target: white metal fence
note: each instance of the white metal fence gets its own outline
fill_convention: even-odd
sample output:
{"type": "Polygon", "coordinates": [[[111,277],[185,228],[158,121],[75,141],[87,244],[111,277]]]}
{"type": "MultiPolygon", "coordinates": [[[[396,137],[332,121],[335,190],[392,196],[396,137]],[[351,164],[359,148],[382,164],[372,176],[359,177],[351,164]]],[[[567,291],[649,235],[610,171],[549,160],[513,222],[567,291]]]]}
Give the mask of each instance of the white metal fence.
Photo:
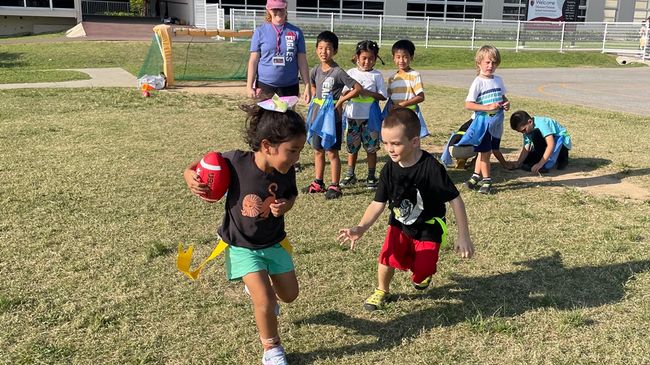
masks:
{"type": "MultiPolygon", "coordinates": [[[[639,32],[640,24],[623,22],[609,23],[582,22],[578,23],[552,22],[537,22],[496,20],[446,19],[426,17],[407,17],[376,15],[359,15],[332,13],[289,12],[289,22],[301,28],[307,38],[315,38],[322,30],[331,30],[338,35],[341,43],[355,43],[361,40],[368,39],[376,40],[381,45],[389,45],[400,39],[409,39],[417,45],[427,47],[450,47],[474,49],[484,44],[491,44],[503,49],[509,49],[517,51],[528,50],[586,51],[600,51],[604,53],[616,53],[639,56],[643,59],[650,59],[650,48],[648,44],[641,45],[639,32]]],[[[230,9],[230,30],[253,29],[264,22],[264,11],[256,10],[230,9]]]]}
{"type": "Polygon", "coordinates": [[[195,3],[195,26],[199,28],[214,29],[226,29],[224,8],[220,8],[218,4],[206,4],[204,0],[197,0],[195,3]]]}
{"type": "Polygon", "coordinates": [[[115,13],[130,13],[130,3],[126,2],[108,1],[82,1],[82,14],[87,15],[97,15],[115,13]]]}

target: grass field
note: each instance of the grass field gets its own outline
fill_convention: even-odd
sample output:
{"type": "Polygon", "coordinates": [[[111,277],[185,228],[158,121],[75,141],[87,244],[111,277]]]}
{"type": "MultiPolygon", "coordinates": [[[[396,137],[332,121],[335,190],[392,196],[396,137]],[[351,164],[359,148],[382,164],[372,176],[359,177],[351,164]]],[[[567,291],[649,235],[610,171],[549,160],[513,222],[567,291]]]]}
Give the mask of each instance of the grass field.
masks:
{"type": "MultiPolygon", "coordinates": [[[[249,303],[240,283],[226,282],[222,258],[213,261],[198,282],[190,282],[174,268],[177,243],[196,243],[195,262],[209,254],[214,244],[214,232],[223,215],[223,203],[208,204],[189,194],[180,175],[187,163],[209,150],[243,149],[241,98],[161,92],[146,100],[135,90],[97,88],[86,90],[0,90],[0,258],[0,328],[0,364],[257,364],[261,353],[249,303]]],[[[282,306],[281,333],[292,364],[648,364],[650,357],[650,202],[588,194],[547,180],[528,182],[522,173],[493,168],[498,193],[487,197],[460,188],[467,206],[470,228],[478,252],[473,260],[462,260],[450,251],[443,252],[433,286],[423,294],[412,289],[406,274],[397,274],[391,288],[396,297],[384,311],[369,314],[361,306],[375,286],[376,259],[385,228],[383,219],[367,233],[353,253],[335,243],[336,229],[356,224],[373,195],[362,188],[346,189],[344,199],[333,201],[301,194],[287,217],[288,234],[296,249],[295,260],[302,293],[296,302],[282,306]]],[[[574,136],[570,172],[583,171],[585,185],[594,173],[617,177],[642,187],[650,185],[650,156],[639,151],[650,131],[650,118],[511,97],[513,106],[558,118],[574,136]]],[[[439,149],[449,132],[469,116],[461,107],[465,90],[429,86],[423,109],[433,135],[425,141],[425,149],[439,149]]],[[[298,175],[299,185],[306,186],[312,176],[311,152],[307,147],[301,158],[306,170],[298,175]]],[[[502,144],[513,158],[522,137],[507,129],[502,144]]],[[[449,170],[458,187],[469,176],[467,171],[449,170]]],[[[457,235],[451,214],[451,241],[457,235]]]]}
{"type": "MultiPolygon", "coordinates": [[[[77,68],[120,67],[137,76],[145,58],[151,42],[77,42],[33,43],[3,44],[0,50],[0,83],[62,81],[61,72],[54,73],[50,70],[77,68]],[[21,70],[21,74],[16,73],[17,68],[21,70]]],[[[248,42],[232,43],[179,43],[174,46],[174,63],[178,77],[185,73],[190,77],[194,75],[209,75],[220,77],[241,68],[245,70],[248,53],[248,42]]],[[[502,67],[511,68],[544,67],[621,67],[616,62],[614,56],[595,52],[528,51],[524,52],[502,51],[502,67]]],[[[473,67],[474,51],[468,49],[446,48],[431,48],[417,47],[413,67],[417,69],[461,69],[473,67]]],[[[341,66],[345,68],[353,66],[350,61],[354,52],[354,45],[342,44],[336,58],[341,66]]],[[[394,69],[389,46],[384,46],[380,53],[387,65],[383,66],[378,62],[377,67],[383,69],[394,69]]],[[[309,65],[317,64],[314,42],[310,40],[307,45],[309,65]]]]}

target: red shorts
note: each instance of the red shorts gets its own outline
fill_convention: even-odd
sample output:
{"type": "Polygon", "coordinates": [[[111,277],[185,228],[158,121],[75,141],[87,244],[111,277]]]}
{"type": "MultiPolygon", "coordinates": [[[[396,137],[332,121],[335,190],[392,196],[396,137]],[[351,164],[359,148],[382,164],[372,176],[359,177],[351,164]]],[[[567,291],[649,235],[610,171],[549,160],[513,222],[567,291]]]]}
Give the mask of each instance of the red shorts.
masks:
{"type": "Polygon", "coordinates": [[[440,246],[440,243],[416,240],[403,232],[398,228],[393,226],[389,226],[383,246],[378,260],[380,264],[401,270],[409,270],[413,273],[411,277],[413,282],[419,283],[428,277],[436,273],[440,246]]]}

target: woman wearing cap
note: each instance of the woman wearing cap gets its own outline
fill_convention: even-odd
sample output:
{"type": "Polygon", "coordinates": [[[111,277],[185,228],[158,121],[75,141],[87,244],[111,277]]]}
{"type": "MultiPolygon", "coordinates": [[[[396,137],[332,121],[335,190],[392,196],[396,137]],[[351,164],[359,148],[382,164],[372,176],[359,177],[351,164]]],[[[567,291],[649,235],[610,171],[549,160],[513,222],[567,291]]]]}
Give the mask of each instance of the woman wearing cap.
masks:
{"type": "Polygon", "coordinates": [[[247,93],[249,97],[255,98],[263,94],[277,94],[281,96],[300,96],[298,77],[298,71],[305,85],[305,90],[303,97],[305,104],[309,103],[311,96],[311,89],[309,83],[309,72],[306,54],[304,34],[299,28],[287,22],[287,5],[286,0],[268,0],[266,4],[266,22],[255,30],[251,42],[247,78],[247,93]]]}

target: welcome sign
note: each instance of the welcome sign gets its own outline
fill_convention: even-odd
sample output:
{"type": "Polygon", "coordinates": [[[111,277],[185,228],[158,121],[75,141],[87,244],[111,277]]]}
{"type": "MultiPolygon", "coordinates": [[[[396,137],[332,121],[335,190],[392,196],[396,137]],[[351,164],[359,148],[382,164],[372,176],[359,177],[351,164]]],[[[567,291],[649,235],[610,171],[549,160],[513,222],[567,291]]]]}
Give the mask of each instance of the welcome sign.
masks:
{"type": "Polygon", "coordinates": [[[526,19],[530,21],[577,21],[579,1],[577,0],[528,0],[527,5],[527,15],[526,19]]]}

